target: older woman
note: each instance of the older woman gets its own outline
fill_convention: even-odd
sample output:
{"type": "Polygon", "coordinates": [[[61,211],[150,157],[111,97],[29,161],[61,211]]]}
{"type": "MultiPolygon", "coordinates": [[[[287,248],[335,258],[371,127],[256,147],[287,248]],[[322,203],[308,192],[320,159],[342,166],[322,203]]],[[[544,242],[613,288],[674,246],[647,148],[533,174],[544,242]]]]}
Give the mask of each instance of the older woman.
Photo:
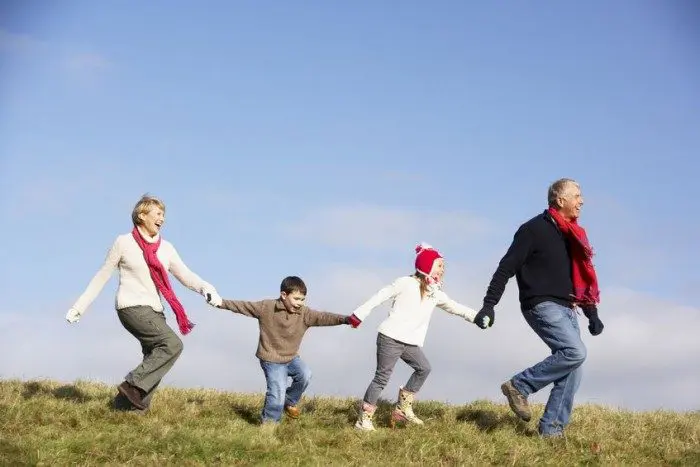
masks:
{"type": "Polygon", "coordinates": [[[169,270],[184,286],[206,297],[208,293],[216,303],[221,300],[214,287],[189,270],[172,244],[162,239],[160,234],[165,218],[165,205],[160,199],[145,194],[136,204],[132,213],[133,231],[117,237],[109,252],[103,265],[68,312],[66,318],[69,323],[76,323],[101,291],[115,269],[119,269],[119,284],[116,297],[116,308],[120,322],[141,344],[144,360],[127,375],[118,388],[119,394],[125,398],[137,409],[145,410],[149,404],[153,391],[181,354],[183,347],[182,341],[167,324],[160,295],[164,297],[175,314],[180,332],[184,335],[190,332],[193,327],[172,288],[168,276],[169,270]]]}

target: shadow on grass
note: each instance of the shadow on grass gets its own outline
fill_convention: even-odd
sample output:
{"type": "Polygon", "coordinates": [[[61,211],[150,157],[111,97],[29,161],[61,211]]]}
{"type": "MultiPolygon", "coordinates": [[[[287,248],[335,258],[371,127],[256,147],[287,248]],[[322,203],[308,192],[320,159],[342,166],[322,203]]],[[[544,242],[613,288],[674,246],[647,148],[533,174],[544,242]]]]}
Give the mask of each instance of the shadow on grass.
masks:
{"type": "Polygon", "coordinates": [[[525,435],[536,435],[536,431],[529,427],[527,423],[510,414],[499,414],[493,411],[477,408],[466,408],[459,411],[456,415],[457,422],[468,422],[473,423],[481,430],[487,433],[502,427],[511,426],[515,425],[515,432],[525,435]]]}
{"type": "Polygon", "coordinates": [[[117,393],[114,398],[107,402],[107,407],[118,412],[126,412],[133,413],[139,415],[144,415],[148,413],[149,409],[150,401],[148,401],[146,409],[139,409],[132,405],[132,404],[125,396],[120,393],[117,393]]]}
{"type": "Polygon", "coordinates": [[[92,400],[93,398],[85,393],[74,385],[65,385],[52,389],[46,384],[39,382],[28,382],[23,384],[23,393],[22,395],[24,399],[30,399],[34,397],[47,396],[52,396],[58,399],[60,399],[83,403],[92,400]]]}
{"type": "Polygon", "coordinates": [[[359,403],[348,404],[348,405],[344,407],[337,407],[333,408],[331,412],[333,416],[338,418],[342,417],[348,424],[353,424],[357,421],[359,412],[359,403]]]}
{"type": "Polygon", "coordinates": [[[37,465],[36,453],[32,450],[26,450],[16,445],[4,440],[0,439],[0,465],[24,466],[37,465]]]}
{"type": "Polygon", "coordinates": [[[304,403],[302,407],[303,413],[315,414],[317,421],[328,427],[335,426],[339,424],[350,423],[354,424],[357,419],[359,405],[362,402],[352,402],[344,403],[340,406],[336,405],[322,407],[318,407],[314,399],[304,403]]]}
{"type": "Polygon", "coordinates": [[[254,425],[260,425],[260,409],[256,408],[251,408],[250,406],[242,404],[233,404],[231,407],[232,411],[249,424],[254,425]]]}

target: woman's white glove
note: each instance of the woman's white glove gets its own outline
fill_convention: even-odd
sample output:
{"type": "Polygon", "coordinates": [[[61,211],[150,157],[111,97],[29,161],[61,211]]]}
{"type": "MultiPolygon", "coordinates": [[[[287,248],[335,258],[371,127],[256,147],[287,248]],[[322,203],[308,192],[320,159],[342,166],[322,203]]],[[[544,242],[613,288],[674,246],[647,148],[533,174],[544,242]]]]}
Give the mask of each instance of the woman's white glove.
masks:
{"type": "Polygon", "coordinates": [[[216,307],[220,306],[222,303],[222,299],[215,289],[208,289],[210,290],[205,290],[204,295],[207,302],[208,303],[213,306],[216,307]]]}
{"type": "Polygon", "coordinates": [[[80,320],[81,314],[79,311],[73,308],[70,308],[65,318],[70,323],[76,323],[80,320]]]}

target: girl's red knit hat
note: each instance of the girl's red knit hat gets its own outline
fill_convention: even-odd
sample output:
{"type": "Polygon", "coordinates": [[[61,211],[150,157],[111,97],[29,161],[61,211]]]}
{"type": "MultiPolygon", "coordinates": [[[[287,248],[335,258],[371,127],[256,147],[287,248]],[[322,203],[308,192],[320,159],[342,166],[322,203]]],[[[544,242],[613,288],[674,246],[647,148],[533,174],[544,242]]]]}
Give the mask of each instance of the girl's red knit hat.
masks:
{"type": "Polygon", "coordinates": [[[415,267],[416,270],[427,276],[430,274],[435,260],[442,257],[442,255],[430,245],[422,243],[415,247],[416,254],[415,267]]]}

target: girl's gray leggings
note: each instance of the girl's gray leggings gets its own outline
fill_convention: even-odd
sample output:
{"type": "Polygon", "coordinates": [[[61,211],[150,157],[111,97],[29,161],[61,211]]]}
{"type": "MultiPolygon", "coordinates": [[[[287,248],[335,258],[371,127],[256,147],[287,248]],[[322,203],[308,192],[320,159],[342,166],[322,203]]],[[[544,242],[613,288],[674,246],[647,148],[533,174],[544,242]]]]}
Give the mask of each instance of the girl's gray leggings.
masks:
{"type": "Polygon", "coordinates": [[[431,366],[420,347],[403,343],[378,332],[377,341],[377,365],[375,375],[364,396],[364,402],[372,405],[376,405],[380,395],[388,382],[395,366],[399,358],[415,370],[404,387],[406,391],[415,393],[419,391],[427,378],[431,370],[431,366]]]}

